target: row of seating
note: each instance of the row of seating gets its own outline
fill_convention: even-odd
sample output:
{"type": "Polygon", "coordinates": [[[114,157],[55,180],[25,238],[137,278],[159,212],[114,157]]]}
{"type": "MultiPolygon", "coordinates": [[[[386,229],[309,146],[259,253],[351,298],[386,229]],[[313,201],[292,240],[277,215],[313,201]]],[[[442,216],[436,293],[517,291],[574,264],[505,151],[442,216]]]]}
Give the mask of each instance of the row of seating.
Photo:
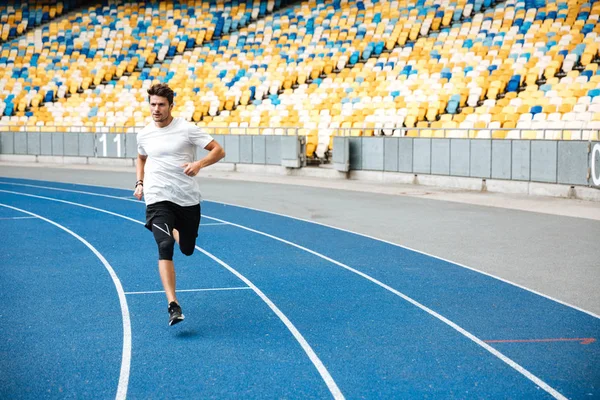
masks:
{"type": "Polygon", "coordinates": [[[36,0],[27,2],[15,1],[8,1],[0,4],[0,44],[21,35],[29,29],[39,26],[56,18],[76,7],[80,2],[73,0],[65,0],[58,2],[55,0],[36,0]]]}
{"type": "MultiPolygon", "coordinates": [[[[355,128],[358,134],[412,132],[409,128],[453,128],[482,126],[511,129],[531,116],[553,122],[557,113],[565,123],[573,117],[587,125],[595,121],[594,105],[600,92],[599,57],[598,53],[600,4],[577,1],[508,1],[496,4],[488,1],[458,1],[426,1],[333,2],[307,1],[274,12],[244,27],[232,25],[219,36],[191,43],[189,24],[177,24],[177,9],[164,13],[170,28],[162,30],[153,45],[177,39],[177,45],[162,46],[150,66],[147,59],[120,57],[119,53],[134,54],[140,51],[118,23],[128,19],[109,9],[107,17],[113,21],[97,35],[109,57],[99,58],[93,69],[88,68],[89,56],[74,50],[67,55],[67,44],[56,43],[57,51],[63,50],[65,61],[76,58],[70,67],[55,69],[45,88],[27,87],[28,72],[20,68],[18,78],[8,78],[3,91],[24,92],[8,115],[24,116],[33,111],[37,125],[54,125],[62,118],[79,117],[76,123],[113,126],[117,123],[142,124],[147,114],[143,90],[156,81],[168,82],[177,92],[176,103],[178,114],[202,125],[276,127],[294,124],[318,138],[315,148],[321,156],[331,143],[331,133],[339,128],[355,128]],[[79,112],[88,99],[102,98],[94,88],[130,95],[133,113],[117,116],[118,106],[100,103],[86,115],[79,112]],[[68,97],[51,111],[42,112],[41,102],[68,97]]],[[[160,7],[145,11],[146,15],[163,15],[160,7]]],[[[73,32],[73,42],[84,36],[82,32],[73,32]]],[[[99,18],[93,12],[85,18],[99,18]]],[[[196,11],[208,7],[204,2],[196,11]]]]}
{"type": "Polygon", "coordinates": [[[4,115],[9,115],[67,95],[76,93],[130,73],[135,69],[158,62],[170,63],[165,58],[222,35],[272,11],[282,4],[281,0],[250,0],[242,1],[200,3],[197,7],[192,3],[164,2],[149,4],[128,3],[118,6],[114,4],[90,7],[85,13],[76,13],[65,19],[29,33],[24,37],[2,45],[0,56],[0,80],[6,82],[5,89],[11,91],[2,98],[5,105],[4,115]]]}

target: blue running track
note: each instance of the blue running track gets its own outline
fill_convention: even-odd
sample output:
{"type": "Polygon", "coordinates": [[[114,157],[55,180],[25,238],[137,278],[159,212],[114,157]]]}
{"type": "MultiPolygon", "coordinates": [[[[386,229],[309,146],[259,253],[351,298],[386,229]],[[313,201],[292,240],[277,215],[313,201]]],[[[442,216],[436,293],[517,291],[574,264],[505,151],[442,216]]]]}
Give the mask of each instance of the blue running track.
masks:
{"type": "Polygon", "coordinates": [[[191,257],[175,254],[179,299],[187,319],[174,327],[167,326],[166,302],[156,267],[157,251],[152,235],[143,227],[144,206],[127,190],[49,182],[0,178],[0,301],[0,399],[79,398],[155,399],[172,398],[370,398],[585,399],[600,398],[600,317],[464,266],[359,234],[267,212],[207,201],[202,204],[203,218],[196,252],[191,257]]]}

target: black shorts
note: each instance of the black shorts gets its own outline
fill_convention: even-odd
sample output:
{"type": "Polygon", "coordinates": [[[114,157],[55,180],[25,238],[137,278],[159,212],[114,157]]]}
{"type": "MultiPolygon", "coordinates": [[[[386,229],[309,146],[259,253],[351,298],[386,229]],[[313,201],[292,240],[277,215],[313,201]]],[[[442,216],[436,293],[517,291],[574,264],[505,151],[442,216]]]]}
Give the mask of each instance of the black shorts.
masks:
{"type": "Polygon", "coordinates": [[[156,227],[153,231],[153,226],[158,226],[161,231],[165,230],[171,235],[174,228],[179,232],[179,245],[181,250],[184,254],[189,255],[193,252],[195,245],[201,217],[201,209],[200,204],[192,206],[188,206],[184,207],[168,201],[151,204],[146,207],[146,228],[156,233],[156,227]]]}

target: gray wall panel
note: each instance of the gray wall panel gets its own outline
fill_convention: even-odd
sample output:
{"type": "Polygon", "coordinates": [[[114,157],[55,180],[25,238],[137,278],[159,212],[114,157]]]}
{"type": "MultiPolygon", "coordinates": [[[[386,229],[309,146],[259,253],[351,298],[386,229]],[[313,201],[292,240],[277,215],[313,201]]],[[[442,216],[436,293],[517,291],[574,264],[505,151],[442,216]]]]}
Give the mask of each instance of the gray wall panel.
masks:
{"type": "Polygon", "coordinates": [[[241,163],[251,164],[253,161],[253,155],[252,136],[240,136],[239,153],[240,156],[239,161],[241,163]]]}
{"type": "Polygon", "coordinates": [[[281,155],[282,159],[290,160],[294,160],[298,159],[299,151],[300,153],[300,148],[298,136],[287,136],[279,135],[276,136],[279,140],[281,144],[281,155]]]}
{"type": "Polygon", "coordinates": [[[118,134],[114,134],[113,140],[111,140],[112,145],[114,146],[113,148],[117,157],[121,158],[125,157],[125,135],[120,133],[118,134]]]}
{"type": "Polygon", "coordinates": [[[113,133],[108,133],[106,136],[107,150],[106,157],[122,157],[123,153],[123,148],[122,135],[113,133]]]}
{"type": "Polygon", "coordinates": [[[450,139],[437,139],[432,141],[431,146],[431,173],[441,175],[448,175],[450,172],[450,139]]]}
{"type": "Polygon", "coordinates": [[[558,145],[558,183],[584,185],[588,184],[587,173],[589,165],[588,142],[571,141],[573,142],[561,141],[558,145]]]}
{"type": "Polygon", "coordinates": [[[491,140],[479,139],[471,139],[470,166],[470,177],[491,178],[491,161],[492,149],[491,140]]]}
{"type": "Polygon", "coordinates": [[[431,139],[427,138],[413,138],[413,171],[416,173],[422,173],[431,174],[431,139]]]}
{"type": "Polygon", "coordinates": [[[557,141],[545,141],[535,140],[531,142],[531,179],[532,181],[557,183],[557,141]]]}
{"type": "Polygon", "coordinates": [[[107,157],[118,158],[123,158],[125,153],[125,147],[124,134],[118,133],[108,133],[107,136],[107,157]]]}
{"type": "Polygon", "coordinates": [[[138,135],[129,133],[130,134],[125,134],[125,151],[124,156],[128,158],[137,158],[138,153],[137,146],[137,136],[138,135]]]}
{"type": "Polygon", "coordinates": [[[413,145],[414,143],[413,138],[398,138],[398,171],[402,172],[413,173],[413,145]]]}
{"type": "Polygon", "coordinates": [[[450,139],[450,175],[457,176],[469,176],[470,170],[470,159],[469,155],[470,149],[470,139],[450,139]]]}
{"type": "Polygon", "coordinates": [[[509,180],[512,176],[512,142],[509,140],[492,140],[492,179],[502,179],[509,180]]]}
{"type": "Polygon", "coordinates": [[[523,180],[528,181],[530,178],[530,149],[531,141],[514,140],[512,142],[512,180],[523,180]]]}
{"type": "Polygon", "coordinates": [[[591,148],[590,159],[589,166],[590,164],[590,177],[589,182],[591,186],[595,187],[600,188],[600,142],[596,142],[591,144],[591,148]]]}
{"type": "Polygon", "coordinates": [[[13,140],[14,146],[15,154],[27,154],[27,135],[22,132],[15,132],[13,138],[15,139],[13,140]]]}
{"type": "Polygon", "coordinates": [[[384,164],[384,141],[379,137],[362,137],[362,170],[369,170],[382,171],[384,164]]]}
{"type": "Polygon", "coordinates": [[[97,139],[95,137],[96,135],[89,133],[73,133],[79,136],[79,156],[85,156],[92,157],[96,155],[96,150],[95,143],[97,139]]]}
{"type": "MultiPolygon", "coordinates": [[[[470,176],[482,178],[508,179],[600,187],[600,143],[579,141],[503,140],[388,137],[343,137],[349,148],[348,154],[333,152],[333,163],[342,162],[345,154],[352,169],[460,176],[470,176]],[[593,167],[590,175],[587,171],[593,167]]],[[[0,132],[0,154],[16,154],[101,157],[119,157],[137,158],[136,134],[105,134],[49,132],[0,132]]],[[[225,162],[282,165],[283,160],[294,161],[290,157],[303,152],[298,149],[297,137],[273,135],[214,135],[214,139],[224,147],[227,153],[225,162]],[[288,140],[294,143],[283,143],[288,140]]],[[[204,157],[208,152],[203,149],[197,149],[197,159],[204,157]]]]}
{"type": "Polygon", "coordinates": [[[362,170],[362,137],[349,137],[350,155],[350,170],[362,170]]]}
{"type": "Polygon", "coordinates": [[[47,134],[40,134],[40,154],[43,155],[52,155],[52,136],[53,135],[45,133],[47,134]]]}
{"type": "Polygon", "coordinates": [[[281,165],[281,136],[274,136],[268,135],[265,140],[266,148],[266,164],[271,165],[281,165]]]}
{"type": "Polygon", "coordinates": [[[348,162],[346,158],[347,155],[345,151],[344,152],[345,146],[346,138],[342,136],[333,136],[332,162],[339,164],[344,164],[348,162]]]}
{"type": "Polygon", "coordinates": [[[23,134],[27,135],[27,154],[32,155],[39,155],[41,151],[41,144],[40,142],[41,138],[41,134],[38,132],[24,132],[23,134]]]}
{"type": "MultiPolygon", "coordinates": [[[[103,157],[118,158],[124,156],[124,150],[125,146],[123,138],[125,136],[122,134],[108,133],[96,133],[94,137],[96,149],[96,157],[103,157]]],[[[80,145],[85,142],[80,140],[80,145]]],[[[84,135],[90,135],[92,134],[81,134],[84,135]]],[[[85,138],[87,141],[87,136],[85,138]]]]}
{"type": "Polygon", "coordinates": [[[305,136],[293,135],[278,135],[281,146],[281,165],[287,168],[300,168],[306,165],[306,145],[307,139],[305,136]]]}
{"type": "Polygon", "coordinates": [[[266,136],[262,136],[252,135],[252,140],[253,158],[252,162],[255,164],[266,164],[266,136]]]}
{"type": "Polygon", "coordinates": [[[67,134],[62,132],[60,133],[56,133],[61,135],[63,139],[63,148],[64,154],[62,155],[69,156],[79,156],[79,134],[67,134]]]}
{"type": "Polygon", "coordinates": [[[65,149],[64,151],[65,141],[64,134],[55,132],[53,133],[52,134],[52,155],[58,156],[62,156],[65,155],[65,149]]]}
{"type": "Polygon", "coordinates": [[[347,137],[341,136],[334,136],[333,140],[332,161],[333,165],[335,169],[343,172],[347,172],[349,170],[350,160],[349,141],[347,137]]]}
{"type": "Polygon", "coordinates": [[[240,137],[237,135],[225,135],[225,143],[226,155],[224,161],[230,163],[238,163],[240,160],[240,137]]]}
{"type": "Polygon", "coordinates": [[[14,143],[14,133],[12,132],[0,132],[0,153],[3,154],[15,154],[14,143]]]}
{"type": "Polygon", "coordinates": [[[387,171],[398,172],[399,148],[399,138],[387,138],[387,137],[383,139],[384,143],[384,164],[383,169],[387,171]]]}
{"type": "MultiPolygon", "coordinates": [[[[104,133],[98,133],[94,134],[89,134],[93,136],[94,140],[95,151],[94,155],[97,157],[107,157],[109,153],[109,148],[111,143],[109,138],[110,134],[104,133]]],[[[80,152],[81,150],[81,146],[84,142],[86,138],[84,137],[80,137],[80,152]]]]}

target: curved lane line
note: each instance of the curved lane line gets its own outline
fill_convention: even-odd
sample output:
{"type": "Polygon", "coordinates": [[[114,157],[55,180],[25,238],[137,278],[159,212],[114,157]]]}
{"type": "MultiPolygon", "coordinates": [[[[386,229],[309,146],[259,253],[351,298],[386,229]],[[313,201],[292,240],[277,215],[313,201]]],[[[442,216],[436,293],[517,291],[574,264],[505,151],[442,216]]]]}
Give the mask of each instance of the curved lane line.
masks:
{"type": "Polygon", "coordinates": [[[122,359],[118,386],[116,396],[116,400],[126,399],[128,385],[130,372],[132,340],[130,317],[126,297],[121,283],[116,273],[112,267],[100,252],[93,246],[83,238],[74,232],[63,226],[51,220],[34,213],[8,205],[0,203],[0,206],[15,210],[40,219],[57,227],[71,235],[77,239],[90,249],[102,263],[110,275],[112,279],[118,294],[120,305],[123,324],[123,338],[122,359]]]}
{"type": "Polygon", "coordinates": [[[249,286],[272,310],[280,319],[294,336],[308,356],[311,361],[315,366],[330,390],[334,398],[339,399],[343,399],[344,397],[326,368],[312,349],[310,345],[298,330],[282,311],[256,286],[248,279],[227,264],[210,253],[195,245],[195,248],[215,261],[231,272],[249,286]]]}
{"type": "MultiPolygon", "coordinates": [[[[466,265],[450,260],[419,250],[415,249],[372,236],[342,228],[337,227],[322,223],[301,218],[256,208],[238,205],[224,202],[205,200],[213,203],[237,207],[279,216],[318,225],[328,228],[338,230],[378,241],[397,247],[401,248],[430,257],[461,267],[492,278],[548,299],[552,301],[589,315],[600,320],[600,315],[594,313],[550,296],[508,280],[466,265]]],[[[207,216],[208,219],[213,219],[207,216]]]]}
{"type": "Polygon", "coordinates": [[[267,233],[216,218],[208,217],[214,220],[226,223],[231,225],[272,239],[289,245],[314,255],[360,276],[385,289],[398,296],[441,321],[486,350],[520,373],[528,379],[557,399],[567,399],[565,397],[542,380],[514,361],[497,350],[458,325],[445,317],[406,295],[378,280],[366,274],[336,260],[300,245],[267,233]]]}
{"type": "MultiPolygon", "coordinates": [[[[284,324],[296,339],[315,367],[326,384],[334,399],[340,400],[345,398],[341,391],[324,365],[312,348],[299,331],[281,310],[256,286],[248,279],[233,268],[218,258],[196,245],[195,248],[215,261],[235,275],[250,287],[259,296],[284,324]]],[[[0,192],[36,198],[63,203],[89,209],[122,218],[144,226],[144,223],[126,216],[106,210],[82,204],[59,199],[18,192],[4,190],[0,190],[0,192]]],[[[122,200],[129,200],[124,198],[113,197],[122,200]]],[[[143,204],[136,200],[137,203],[143,204]]]]}
{"type": "MultiPolygon", "coordinates": [[[[365,234],[334,226],[318,222],[266,210],[219,201],[214,201],[205,199],[205,201],[211,202],[217,204],[232,206],[279,216],[318,225],[375,240],[398,247],[452,264],[492,278],[545,298],[557,303],[587,314],[595,318],[600,319],[600,315],[594,313],[532,289],[521,285],[511,281],[477,269],[460,263],[437,256],[429,253],[365,234]]],[[[53,190],[90,195],[91,196],[103,197],[140,203],[140,201],[135,199],[75,190],[46,186],[0,181],[0,184],[14,185],[19,186],[53,190]]],[[[94,187],[117,190],[127,190],[127,189],[93,185],[85,185],[94,187]]],[[[204,215],[202,216],[210,219],[214,218],[204,215]]]]}
{"type": "MultiPolygon", "coordinates": [[[[523,367],[519,364],[474,335],[445,317],[397,290],[374,278],[345,264],[305,247],[270,234],[241,225],[233,223],[217,218],[207,216],[207,218],[224,223],[276,240],[307,252],[341,267],[366,279],[398,296],[441,321],[486,350],[493,355],[524,376],[545,391],[557,399],[567,399],[564,396],[541,379],[523,367]]],[[[132,201],[136,200],[123,199],[115,196],[100,195],[104,197],[109,197],[121,200],[132,201]]],[[[79,191],[78,193],[87,194],[79,191]]]]}

